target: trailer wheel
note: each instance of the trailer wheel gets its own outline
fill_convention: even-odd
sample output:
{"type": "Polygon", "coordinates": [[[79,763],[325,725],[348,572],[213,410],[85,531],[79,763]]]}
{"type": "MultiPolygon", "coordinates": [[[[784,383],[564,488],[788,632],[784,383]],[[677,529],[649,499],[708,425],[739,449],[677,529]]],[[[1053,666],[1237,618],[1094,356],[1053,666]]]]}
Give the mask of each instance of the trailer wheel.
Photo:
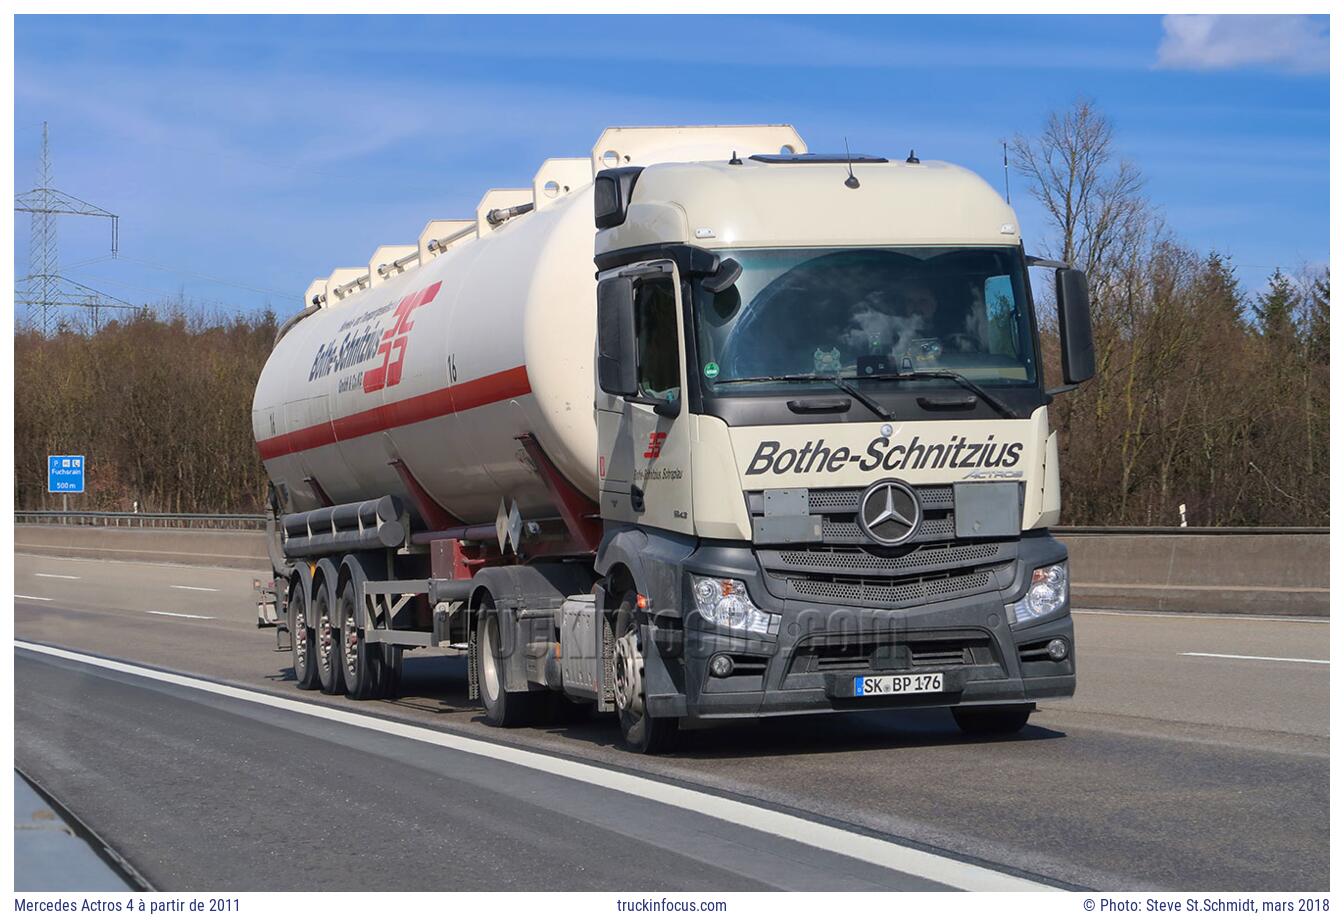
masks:
{"type": "Polygon", "coordinates": [[[324,582],[317,587],[314,600],[314,652],[321,690],[325,694],[333,695],[342,693],[344,689],[343,671],[340,646],[340,631],[334,617],[328,584],[324,582]]]}
{"type": "Polygon", "coordinates": [[[340,594],[338,602],[338,618],[341,625],[342,664],[346,696],[352,699],[363,700],[380,696],[384,685],[382,648],[377,644],[366,643],[363,631],[358,627],[356,600],[353,581],[347,581],[340,594]]]}
{"type": "Polygon", "coordinates": [[[1031,714],[1034,710],[1034,703],[1020,706],[1015,705],[986,707],[982,708],[952,708],[952,714],[958,726],[964,733],[974,735],[1004,735],[1016,733],[1025,727],[1031,714]]]}
{"type": "Polygon", "coordinates": [[[291,640],[293,668],[298,687],[305,690],[316,689],[320,684],[314,653],[314,639],[309,623],[307,598],[301,587],[291,592],[287,605],[287,622],[291,640]]]}
{"type": "Polygon", "coordinates": [[[513,727],[529,724],[535,718],[538,694],[525,691],[510,691],[506,689],[506,676],[507,660],[502,651],[498,615],[491,604],[480,611],[477,624],[478,662],[478,682],[480,697],[485,708],[486,720],[494,726],[513,727]]]}
{"type": "Polygon", "coordinates": [[[623,597],[616,614],[614,633],[616,637],[615,662],[616,707],[625,744],[638,752],[648,754],[667,752],[675,746],[678,723],[676,718],[647,715],[644,675],[643,616],[637,608],[637,593],[631,589],[623,597]]]}

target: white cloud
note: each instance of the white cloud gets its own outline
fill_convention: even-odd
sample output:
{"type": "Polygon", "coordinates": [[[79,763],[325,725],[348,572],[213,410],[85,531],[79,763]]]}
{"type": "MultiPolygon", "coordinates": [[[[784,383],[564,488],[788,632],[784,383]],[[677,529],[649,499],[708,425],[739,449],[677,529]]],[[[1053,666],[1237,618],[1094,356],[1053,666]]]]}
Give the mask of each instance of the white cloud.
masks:
{"type": "Polygon", "coordinates": [[[1253,67],[1282,70],[1297,73],[1323,73],[1328,69],[1329,51],[1328,18],[1321,16],[1295,15],[1168,15],[1163,18],[1163,37],[1157,52],[1157,66],[1170,69],[1219,70],[1253,67]]]}

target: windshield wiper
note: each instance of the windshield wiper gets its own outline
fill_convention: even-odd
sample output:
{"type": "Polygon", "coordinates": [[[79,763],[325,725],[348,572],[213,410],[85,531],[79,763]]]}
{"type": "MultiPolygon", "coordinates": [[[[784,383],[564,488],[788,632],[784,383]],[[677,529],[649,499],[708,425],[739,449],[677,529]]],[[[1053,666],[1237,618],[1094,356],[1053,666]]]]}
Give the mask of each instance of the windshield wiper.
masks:
{"type": "Polygon", "coordinates": [[[937,370],[890,372],[863,376],[869,379],[896,380],[911,379],[945,379],[953,381],[974,394],[1006,418],[1019,418],[1018,414],[1007,405],[982,387],[960,373],[948,370],[937,370]]]}
{"type": "Polygon", "coordinates": [[[881,419],[888,421],[895,421],[895,415],[870,397],[864,394],[856,387],[838,375],[830,376],[815,374],[790,374],[734,378],[716,381],[717,384],[753,382],[822,382],[829,383],[852,397],[881,419]]]}

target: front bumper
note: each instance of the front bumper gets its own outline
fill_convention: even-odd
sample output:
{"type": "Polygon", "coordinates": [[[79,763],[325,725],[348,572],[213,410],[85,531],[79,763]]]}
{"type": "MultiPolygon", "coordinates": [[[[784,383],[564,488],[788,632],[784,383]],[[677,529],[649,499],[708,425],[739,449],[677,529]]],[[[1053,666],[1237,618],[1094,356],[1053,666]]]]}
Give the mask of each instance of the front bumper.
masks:
{"type": "Polygon", "coordinates": [[[694,613],[685,617],[684,642],[676,661],[663,657],[670,670],[678,672],[675,688],[648,696],[651,714],[709,719],[879,709],[905,709],[967,705],[1023,703],[1073,695],[1076,681],[1073,624],[1068,605],[1045,621],[1014,627],[1008,615],[1013,603],[1024,594],[1033,568],[1067,558],[1063,545],[1044,534],[1024,537],[1010,582],[970,596],[893,609],[828,606],[771,595],[749,548],[703,545],[684,562],[686,572],[743,580],[758,608],[781,617],[776,635],[764,636],[711,629],[694,613]],[[854,678],[863,676],[942,673],[943,692],[855,697],[854,678]],[[709,659],[722,654],[733,658],[733,674],[715,678],[709,671],[709,659]],[[1058,662],[1049,659],[1044,646],[1057,637],[1068,643],[1068,657],[1058,662]]]}

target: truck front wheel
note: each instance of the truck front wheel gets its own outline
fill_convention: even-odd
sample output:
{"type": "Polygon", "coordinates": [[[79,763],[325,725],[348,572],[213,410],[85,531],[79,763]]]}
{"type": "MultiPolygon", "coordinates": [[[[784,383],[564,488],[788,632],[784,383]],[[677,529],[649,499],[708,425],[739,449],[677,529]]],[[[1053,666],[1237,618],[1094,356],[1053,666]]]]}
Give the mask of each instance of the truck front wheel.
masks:
{"type": "Polygon", "coordinates": [[[1031,713],[1035,710],[1034,704],[970,708],[952,708],[952,714],[959,728],[965,733],[973,735],[1004,735],[1016,733],[1026,726],[1031,713]]]}
{"type": "Polygon", "coordinates": [[[650,716],[647,712],[647,699],[645,680],[644,618],[637,605],[638,595],[632,590],[625,594],[616,613],[614,633],[616,638],[615,659],[615,685],[616,707],[625,744],[637,752],[649,754],[668,751],[674,746],[678,726],[676,718],[650,716]]]}

